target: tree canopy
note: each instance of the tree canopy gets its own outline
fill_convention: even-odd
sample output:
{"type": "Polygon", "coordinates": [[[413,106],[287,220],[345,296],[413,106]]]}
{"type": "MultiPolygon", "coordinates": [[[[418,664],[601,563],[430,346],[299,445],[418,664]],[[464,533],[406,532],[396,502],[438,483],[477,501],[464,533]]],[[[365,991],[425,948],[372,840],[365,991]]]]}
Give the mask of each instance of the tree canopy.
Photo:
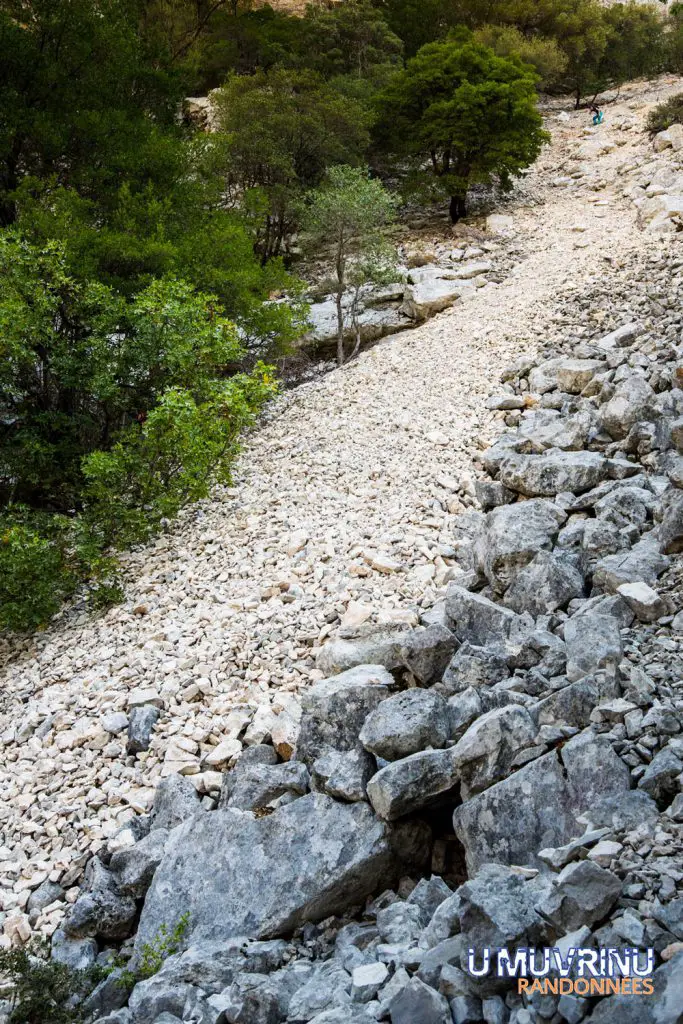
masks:
{"type": "Polygon", "coordinates": [[[465,214],[467,189],[475,182],[488,182],[495,174],[504,187],[536,158],[546,137],[536,106],[535,71],[517,58],[500,58],[488,48],[465,37],[455,37],[445,41],[426,45],[391,82],[381,98],[382,114],[378,134],[385,148],[421,161],[429,159],[431,171],[443,192],[450,197],[450,213],[454,223],[465,214]]]}

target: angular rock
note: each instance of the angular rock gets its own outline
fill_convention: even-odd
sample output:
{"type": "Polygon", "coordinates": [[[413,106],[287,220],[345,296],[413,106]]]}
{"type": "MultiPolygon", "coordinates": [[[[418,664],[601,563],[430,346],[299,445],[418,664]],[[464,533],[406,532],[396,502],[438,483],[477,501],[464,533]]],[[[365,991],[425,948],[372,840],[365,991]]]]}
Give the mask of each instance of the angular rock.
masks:
{"type": "Polygon", "coordinates": [[[535,865],[537,850],[562,845],[580,831],[575,825],[563,770],[557,754],[552,752],[533,761],[506,779],[468,800],[454,811],[454,831],[465,848],[468,873],[473,876],[486,862],[535,865]]]}
{"type": "Polygon", "coordinates": [[[360,731],[367,716],[395,687],[393,677],[380,665],[362,665],[316,684],[304,693],[302,705],[303,710],[296,750],[296,758],[305,762],[309,768],[318,757],[331,750],[350,750],[356,747],[360,731]]]}
{"type": "Polygon", "coordinates": [[[661,809],[665,808],[672,800],[679,790],[678,778],[683,772],[683,763],[670,748],[665,748],[655,755],[639,780],[638,787],[648,793],[661,809]]]}
{"type": "Polygon", "coordinates": [[[463,643],[468,641],[475,645],[484,647],[489,644],[502,642],[509,634],[511,626],[516,617],[513,612],[479,595],[466,590],[456,584],[450,584],[447,591],[446,602],[446,610],[457,638],[463,643]]]}
{"type": "Polygon", "coordinates": [[[496,948],[519,945],[527,946],[541,944],[548,932],[548,926],[534,906],[542,893],[538,886],[525,880],[520,874],[498,864],[486,864],[476,873],[475,877],[461,886],[458,891],[460,899],[460,929],[467,939],[469,945],[481,950],[485,947],[496,948]]]}
{"type": "Polygon", "coordinates": [[[539,904],[539,908],[545,917],[552,921],[558,932],[564,933],[573,931],[585,925],[590,926],[603,919],[617,900],[621,892],[621,881],[616,875],[589,860],[583,860],[566,866],[557,877],[554,888],[548,897],[539,904]]]}
{"type": "Polygon", "coordinates": [[[657,592],[645,583],[641,582],[621,584],[617,589],[617,592],[635,613],[638,619],[643,622],[654,622],[666,613],[666,605],[657,592]]]}
{"type": "Polygon", "coordinates": [[[115,884],[114,876],[97,862],[94,857],[94,867],[90,867],[92,889],[82,893],[71,907],[63,924],[63,930],[69,938],[89,938],[120,939],[125,938],[132,933],[137,913],[135,899],[119,892],[115,884]]]}
{"type": "Polygon", "coordinates": [[[426,628],[416,629],[409,634],[402,647],[400,654],[403,663],[421,685],[429,685],[441,678],[457,646],[455,638],[450,630],[440,624],[433,624],[426,628]]]}
{"type": "Polygon", "coordinates": [[[62,929],[57,929],[52,936],[51,947],[51,958],[75,971],[86,970],[94,965],[98,951],[97,942],[92,938],[84,938],[80,939],[69,937],[62,929]]]}
{"type": "Polygon", "coordinates": [[[505,649],[501,646],[495,645],[481,647],[466,641],[461,646],[451,661],[443,677],[441,691],[450,694],[455,694],[470,688],[488,687],[504,680],[510,675],[505,649]]]}
{"type": "Polygon", "coordinates": [[[112,855],[109,866],[119,891],[135,898],[143,897],[151,883],[155,871],[163,857],[169,834],[166,829],[157,828],[130,848],[117,851],[112,855]]]}
{"type": "Polygon", "coordinates": [[[565,624],[564,634],[567,656],[567,677],[571,683],[587,675],[592,675],[601,670],[615,677],[623,655],[623,647],[620,632],[616,621],[610,616],[589,611],[572,616],[565,624]]]}
{"type": "Polygon", "coordinates": [[[658,539],[651,533],[645,535],[631,550],[607,556],[596,564],[593,574],[594,589],[615,593],[621,585],[634,582],[644,582],[652,586],[657,579],[667,568],[670,560],[661,553],[658,539]]]}
{"type": "Polygon", "coordinates": [[[518,572],[505,594],[505,603],[518,613],[528,612],[535,617],[548,614],[566,606],[574,598],[583,596],[585,583],[576,558],[560,552],[540,551],[532,561],[518,572]]]}
{"type": "Polygon", "coordinates": [[[235,773],[236,779],[230,788],[225,787],[222,791],[219,806],[254,811],[264,808],[285,794],[300,796],[307,792],[309,785],[309,774],[304,764],[292,761],[275,765],[248,764],[241,770],[235,773]]]}
{"type": "Polygon", "coordinates": [[[255,819],[248,813],[230,809],[213,811],[190,821],[175,833],[148,893],[136,938],[136,950],[154,938],[163,922],[171,930],[185,912],[190,915],[186,943],[200,938],[220,941],[233,936],[269,937],[288,933],[305,921],[317,921],[361,901],[381,883],[386,885],[401,864],[419,864],[429,851],[425,827],[415,822],[391,829],[376,819],[365,803],[341,803],[321,794],[310,794],[281,807],[271,815],[255,819]]]}
{"type": "Polygon", "coordinates": [[[419,752],[392,763],[381,769],[368,783],[367,792],[369,800],[377,815],[384,820],[392,821],[423,807],[454,786],[458,778],[450,749],[419,752]]]}
{"type": "Polygon", "coordinates": [[[553,542],[561,526],[566,520],[566,513],[551,503],[540,499],[497,508],[487,515],[485,528],[477,541],[475,551],[479,567],[497,593],[504,593],[520,569],[532,561],[539,551],[552,548],[553,542]]]}
{"type": "Polygon", "coordinates": [[[368,783],[376,771],[376,763],[374,758],[359,745],[355,749],[348,751],[331,750],[314,761],[311,770],[312,788],[342,800],[353,802],[367,799],[366,791],[368,783]]]}
{"type": "Polygon", "coordinates": [[[656,529],[658,539],[664,554],[675,554],[683,551],[683,489],[676,488],[666,492],[661,501],[661,507],[658,513],[659,523],[656,529]]]}
{"type": "Polygon", "coordinates": [[[426,1024],[452,1024],[452,1018],[447,1000],[439,993],[416,978],[412,978],[406,986],[399,991],[389,1004],[391,1024],[426,1024]]]}
{"type": "Polygon", "coordinates": [[[530,497],[554,496],[563,492],[580,494],[593,488],[607,477],[608,469],[606,458],[598,453],[587,451],[565,451],[558,449],[550,449],[540,455],[514,455],[502,460],[498,477],[504,485],[520,494],[530,497]]]}
{"type": "Polygon", "coordinates": [[[450,734],[448,704],[439,694],[429,690],[411,689],[387,698],[367,717],[360,734],[360,741],[366,749],[384,760],[394,761],[430,747],[439,748],[445,746],[450,734]]]}
{"type": "Polygon", "coordinates": [[[172,774],[163,779],[157,789],[151,814],[151,828],[170,830],[185,822],[200,810],[200,798],[195,788],[190,781],[183,776],[172,774]]]}
{"type": "Polygon", "coordinates": [[[126,749],[128,754],[136,754],[148,750],[150,745],[152,732],[160,715],[160,711],[152,705],[145,705],[131,709],[129,721],[126,749]]]}
{"type": "Polygon", "coordinates": [[[452,750],[453,761],[462,781],[462,798],[467,799],[474,793],[480,792],[506,776],[510,772],[516,755],[522,750],[533,745],[537,730],[528,712],[521,705],[511,704],[505,707],[493,710],[483,715],[472,724],[452,750]]]}
{"type": "Polygon", "coordinates": [[[647,418],[652,409],[656,397],[654,392],[643,376],[639,374],[632,374],[626,379],[617,384],[613,396],[600,411],[600,420],[603,427],[615,440],[624,438],[635,423],[647,418]]]}
{"type": "Polygon", "coordinates": [[[355,637],[347,639],[341,638],[329,641],[320,649],[316,659],[316,665],[326,676],[333,677],[359,666],[382,666],[390,672],[402,666],[401,650],[405,642],[409,640],[412,630],[401,624],[391,624],[380,627],[368,623],[357,628],[355,637]]]}

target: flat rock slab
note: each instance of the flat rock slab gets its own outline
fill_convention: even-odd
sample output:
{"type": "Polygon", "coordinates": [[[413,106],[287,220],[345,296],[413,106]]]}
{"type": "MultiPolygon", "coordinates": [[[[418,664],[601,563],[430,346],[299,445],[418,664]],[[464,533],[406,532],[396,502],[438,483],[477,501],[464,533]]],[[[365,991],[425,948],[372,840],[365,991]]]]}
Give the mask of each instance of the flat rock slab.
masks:
{"type": "Polygon", "coordinates": [[[259,939],[286,934],[306,921],[317,921],[360,902],[380,885],[387,885],[403,864],[418,864],[429,851],[428,831],[420,822],[392,828],[377,819],[365,803],[344,804],[321,794],[310,794],[260,819],[234,809],[217,810],[188,822],[176,833],[156,873],[143,908],[136,940],[136,950],[153,940],[163,924],[171,931],[185,912],[190,915],[185,943],[199,939],[221,940],[240,935],[259,939]]]}

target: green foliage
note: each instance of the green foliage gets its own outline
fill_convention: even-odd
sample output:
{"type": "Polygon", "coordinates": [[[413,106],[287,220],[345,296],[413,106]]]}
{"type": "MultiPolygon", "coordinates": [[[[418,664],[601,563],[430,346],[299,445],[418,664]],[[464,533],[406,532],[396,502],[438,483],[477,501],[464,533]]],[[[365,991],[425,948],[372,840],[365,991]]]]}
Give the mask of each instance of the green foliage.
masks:
{"type": "Polygon", "coordinates": [[[100,968],[78,971],[50,959],[48,943],[35,941],[27,947],[0,950],[0,975],[8,981],[12,987],[10,999],[11,1007],[8,1024],[79,1024],[86,1019],[77,999],[90,990],[103,976],[100,968]]]}
{"type": "Polygon", "coordinates": [[[517,57],[524,63],[533,67],[539,79],[538,83],[539,89],[547,89],[560,81],[568,65],[568,57],[562,50],[557,40],[539,35],[527,37],[513,25],[485,25],[475,31],[473,35],[475,42],[490,48],[499,57],[517,57]]]}
{"type": "Polygon", "coordinates": [[[683,124],[683,93],[678,93],[667,100],[659,104],[649,113],[646,125],[647,130],[653,134],[666,130],[673,124],[683,124]]]}
{"type": "Polygon", "coordinates": [[[158,973],[166,959],[180,951],[189,926],[190,912],[185,912],[181,916],[175,926],[169,931],[168,926],[163,922],[152,941],[143,944],[139,953],[135,955],[133,961],[127,961],[117,958],[114,962],[114,968],[123,967],[119,982],[126,988],[131,988],[140,981],[147,979],[158,973]]]}
{"type": "Polygon", "coordinates": [[[138,980],[149,978],[158,972],[166,959],[179,951],[189,926],[190,916],[189,912],[185,912],[179,919],[173,929],[169,930],[164,922],[150,943],[143,944],[138,960],[138,965],[136,973],[138,980]]]}
{"type": "Polygon", "coordinates": [[[332,164],[360,162],[368,141],[368,113],[362,105],[340,94],[314,73],[276,69],[268,74],[260,72],[252,76],[232,76],[216,97],[217,114],[222,131],[229,137],[229,156],[227,174],[228,193],[235,207],[246,207],[252,214],[259,249],[265,260],[279,254],[286,238],[296,227],[298,206],[305,191],[318,185],[332,164]]]}
{"type": "Polygon", "coordinates": [[[392,81],[383,95],[379,139],[386,149],[409,157],[421,167],[426,159],[431,162],[431,170],[442,192],[451,197],[451,215],[454,221],[464,214],[466,193],[472,183],[489,181],[496,174],[504,188],[509,186],[511,178],[534,161],[547,137],[536,107],[536,76],[533,69],[514,58],[503,58],[461,34],[446,41],[426,45],[392,81]]]}
{"type": "Polygon", "coordinates": [[[378,180],[369,179],[366,171],[348,166],[338,166],[331,169],[324,186],[309,195],[304,224],[310,241],[318,245],[324,243],[333,247],[333,262],[334,272],[333,289],[336,297],[338,330],[337,341],[337,361],[340,366],[346,359],[344,344],[345,316],[343,306],[344,293],[350,285],[353,290],[350,313],[356,336],[356,343],[351,356],[355,355],[360,345],[357,315],[360,290],[365,284],[386,280],[390,275],[393,262],[383,244],[382,230],[395,216],[396,200],[378,180]]]}
{"type": "Polygon", "coordinates": [[[214,297],[196,292],[189,284],[170,277],[156,280],[128,302],[106,285],[72,278],[63,248],[52,242],[39,249],[12,232],[0,235],[0,495],[7,507],[0,524],[0,623],[13,629],[43,624],[84,578],[93,580],[99,601],[116,596],[114,567],[103,551],[144,539],[188,502],[206,495],[213,481],[228,479],[240,433],[276,389],[267,366],[258,361],[250,373],[234,372],[245,352],[236,329],[214,297]]]}

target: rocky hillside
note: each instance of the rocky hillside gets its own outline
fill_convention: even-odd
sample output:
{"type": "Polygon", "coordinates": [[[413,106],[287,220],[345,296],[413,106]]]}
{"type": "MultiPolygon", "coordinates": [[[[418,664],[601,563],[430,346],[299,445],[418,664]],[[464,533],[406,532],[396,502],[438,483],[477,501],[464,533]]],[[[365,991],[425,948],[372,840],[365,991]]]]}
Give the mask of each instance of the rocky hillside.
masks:
{"type": "Polygon", "coordinates": [[[33,931],[52,936],[53,956],[75,966],[108,961],[112,947],[133,955],[89,995],[88,1010],[105,1024],[280,1024],[388,1021],[397,1024],[677,1023],[683,1004],[683,384],[682,127],[651,142],[641,131],[649,107],[682,83],[628,89],[598,132],[559,106],[547,112],[554,143],[503,210],[505,232],[433,243],[434,266],[470,259],[482,241],[491,267],[428,324],[386,339],[352,364],[283,396],[248,444],[234,488],[193,510],[173,533],[128,558],[128,602],[93,622],[75,608],[42,637],[4,650],[2,925],[5,943],[25,941],[33,931]],[[519,994],[515,980],[470,974],[467,950],[505,947],[654,949],[653,995],[519,994]],[[145,980],[141,966],[165,927],[181,949],[145,980]]]}

